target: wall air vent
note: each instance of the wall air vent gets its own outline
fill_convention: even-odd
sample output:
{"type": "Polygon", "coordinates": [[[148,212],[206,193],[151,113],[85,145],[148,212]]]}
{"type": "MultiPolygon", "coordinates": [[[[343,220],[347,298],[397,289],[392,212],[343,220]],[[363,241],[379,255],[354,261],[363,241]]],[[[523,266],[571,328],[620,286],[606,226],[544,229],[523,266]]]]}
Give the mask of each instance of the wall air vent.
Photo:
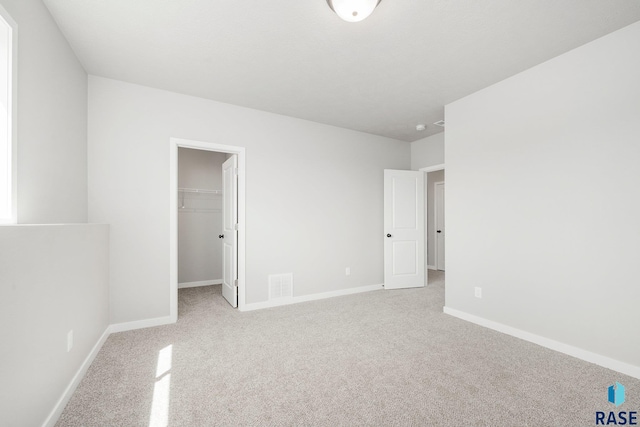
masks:
{"type": "Polygon", "coordinates": [[[268,275],[269,293],[269,300],[276,299],[287,298],[291,298],[293,295],[293,273],[288,273],[284,274],[268,275]]]}
{"type": "Polygon", "coordinates": [[[443,120],[441,120],[436,122],[435,121],[434,125],[442,127],[445,127],[445,121],[443,120]]]}

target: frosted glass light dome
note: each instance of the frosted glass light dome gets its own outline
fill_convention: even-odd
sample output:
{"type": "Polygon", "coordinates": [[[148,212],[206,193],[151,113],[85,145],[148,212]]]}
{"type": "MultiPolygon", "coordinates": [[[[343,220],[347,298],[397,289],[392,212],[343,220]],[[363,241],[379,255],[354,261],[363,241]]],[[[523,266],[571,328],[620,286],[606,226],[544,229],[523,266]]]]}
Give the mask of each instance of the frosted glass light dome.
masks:
{"type": "Polygon", "coordinates": [[[380,2],[382,0],[327,0],[327,2],[331,8],[340,18],[348,22],[358,22],[363,20],[369,16],[380,2]]]}

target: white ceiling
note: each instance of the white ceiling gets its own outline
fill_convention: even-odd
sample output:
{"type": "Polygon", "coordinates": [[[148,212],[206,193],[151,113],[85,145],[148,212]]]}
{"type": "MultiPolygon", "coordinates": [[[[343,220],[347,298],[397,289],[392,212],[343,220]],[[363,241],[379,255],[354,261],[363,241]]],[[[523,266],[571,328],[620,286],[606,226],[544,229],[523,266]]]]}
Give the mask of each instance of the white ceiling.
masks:
{"type": "Polygon", "coordinates": [[[389,137],[411,142],[443,130],[431,123],[444,118],[444,105],[640,19],[640,0],[384,0],[367,20],[357,23],[347,23],[338,18],[323,0],[44,0],[88,73],[389,137]],[[427,130],[419,133],[414,126],[426,122],[427,130]]]}

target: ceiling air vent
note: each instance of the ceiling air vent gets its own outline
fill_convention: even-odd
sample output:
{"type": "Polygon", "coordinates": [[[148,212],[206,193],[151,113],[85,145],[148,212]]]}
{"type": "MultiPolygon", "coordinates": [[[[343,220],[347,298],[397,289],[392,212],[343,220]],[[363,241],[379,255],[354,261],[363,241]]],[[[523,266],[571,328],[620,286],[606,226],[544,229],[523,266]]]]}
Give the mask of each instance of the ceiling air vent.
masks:
{"type": "Polygon", "coordinates": [[[434,125],[442,127],[445,127],[445,121],[443,120],[441,120],[436,122],[435,121],[434,125]]]}
{"type": "Polygon", "coordinates": [[[288,273],[284,274],[268,275],[269,293],[269,300],[276,299],[287,298],[291,298],[293,294],[293,273],[288,273]]]}

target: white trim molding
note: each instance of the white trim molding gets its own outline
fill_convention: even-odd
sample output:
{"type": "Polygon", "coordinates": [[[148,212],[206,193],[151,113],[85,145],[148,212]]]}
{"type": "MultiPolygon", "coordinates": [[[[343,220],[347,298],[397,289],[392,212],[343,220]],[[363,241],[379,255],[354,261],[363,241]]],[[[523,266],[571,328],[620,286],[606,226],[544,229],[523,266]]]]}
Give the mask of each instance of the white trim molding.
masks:
{"type": "Polygon", "coordinates": [[[64,409],[92,363],[106,341],[110,334],[138,329],[175,323],[170,315],[165,317],[108,325],[105,330],[91,350],[70,382],[56,403],[54,407],[44,422],[42,427],[53,427],[59,419],[64,409]]]}
{"type": "Polygon", "coordinates": [[[218,280],[210,280],[200,281],[188,282],[178,283],[178,289],[189,288],[206,286],[217,285],[223,284],[221,279],[216,279],[218,280]]]}
{"type": "Polygon", "coordinates": [[[380,290],[384,289],[382,284],[372,285],[345,289],[314,294],[290,297],[286,298],[276,299],[268,301],[256,303],[247,304],[239,311],[250,311],[281,306],[304,302],[324,299],[372,291],[380,290]]]}
{"type": "Polygon", "coordinates": [[[18,187],[17,183],[18,177],[18,158],[17,154],[18,148],[18,25],[12,17],[2,5],[0,5],[0,16],[5,22],[9,28],[6,50],[7,58],[6,81],[7,85],[6,89],[7,93],[6,105],[5,105],[7,124],[6,134],[8,138],[7,143],[7,149],[8,183],[7,190],[9,194],[10,211],[8,217],[0,218],[0,224],[5,225],[14,225],[18,223],[18,217],[17,198],[18,187]]]}
{"type": "Polygon", "coordinates": [[[528,332],[464,312],[444,306],[443,311],[444,313],[475,324],[545,347],[565,354],[621,373],[635,378],[640,379],[640,366],[636,366],[604,356],[576,347],[528,332]]]}
{"type": "Polygon", "coordinates": [[[133,330],[171,324],[176,322],[171,315],[169,316],[161,317],[141,320],[114,324],[110,325],[109,332],[112,333],[123,332],[133,330]]]}
{"type": "Polygon", "coordinates": [[[111,325],[107,327],[90,352],[56,403],[53,409],[43,424],[43,427],[54,427],[67,404],[81,381],[84,377],[88,369],[110,334],[111,325]]]}
{"type": "Polygon", "coordinates": [[[441,164],[436,165],[420,168],[419,171],[420,171],[427,172],[425,173],[437,171],[445,169],[445,164],[443,163],[441,164]]]}

